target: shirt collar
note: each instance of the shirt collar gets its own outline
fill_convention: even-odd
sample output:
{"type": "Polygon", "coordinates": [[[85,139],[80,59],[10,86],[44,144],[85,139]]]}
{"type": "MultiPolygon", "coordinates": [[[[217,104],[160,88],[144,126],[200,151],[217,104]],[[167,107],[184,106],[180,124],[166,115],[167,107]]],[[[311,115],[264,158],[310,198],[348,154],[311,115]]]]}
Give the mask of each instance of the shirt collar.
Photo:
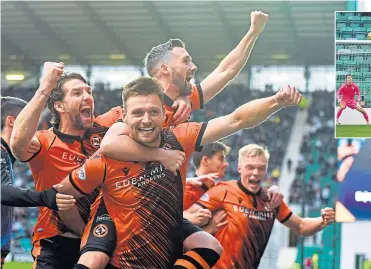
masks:
{"type": "Polygon", "coordinates": [[[243,185],[240,179],[239,181],[238,179],[237,183],[239,188],[246,194],[252,196],[260,196],[262,192],[262,188],[260,187],[259,191],[256,193],[254,193],[250,191],[246,188],[243,185]]]}
{"type": "Polygon", "coordinates": [[[57,128],[53,127],[53,131],[56,136],[64,142],[67,143],[72,143],[76,141],[80,141],[79,142],[82,140],[80,136],[75,136],[67,134],[60,132],[57,128]]]}

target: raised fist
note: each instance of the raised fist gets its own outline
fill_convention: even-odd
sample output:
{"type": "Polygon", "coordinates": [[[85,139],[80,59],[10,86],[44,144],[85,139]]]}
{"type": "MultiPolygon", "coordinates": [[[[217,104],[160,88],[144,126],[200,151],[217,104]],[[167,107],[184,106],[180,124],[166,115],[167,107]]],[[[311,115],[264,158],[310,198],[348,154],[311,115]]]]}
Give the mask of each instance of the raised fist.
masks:
{"type": "Polygon", "coordinates": [[[264,13],[260,11],[254,11],[250,13],[251,19],[251,28],[254,30],[259,32],[260,33],[263,31],[266,24],[269,18],[269,15],[264,13]]]}
{"type": "Polygon", "coordinates": [[[285,106],[294,106],[299,104],[302,98],[302,94],[294,87],[292,87],[288,85],[288,86],[281,89],[274,95],[276,96],[274,96],[278,103],[280,105],[284,107],[285,106]]]}
{"type": "Polygon", "coordinates": [[[46,62],[44,63],[43,72],[43,76],[42,76],[40,84],[44,89],[45,90],[49,91],[49,94],[56,86],[57,82],[59,78],[63,73],[64,71],[64,63],[62,62],[57,63],[55,62],[46,62]]]}

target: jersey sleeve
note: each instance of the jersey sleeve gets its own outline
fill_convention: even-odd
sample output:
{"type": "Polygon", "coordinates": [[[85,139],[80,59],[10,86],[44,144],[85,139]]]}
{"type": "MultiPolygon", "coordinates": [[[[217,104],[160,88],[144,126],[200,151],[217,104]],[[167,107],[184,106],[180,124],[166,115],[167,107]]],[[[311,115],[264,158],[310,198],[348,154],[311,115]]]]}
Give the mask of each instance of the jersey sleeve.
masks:
{"type": "Polygon", "coordinates": [[[282,223],[283,223],[289,219],[292,215],[293,214],[291,210],[289,208],[285,202],[282,202],[278,210],[278,215],[277,213],[276,219],[282,223]]]}
{"type": "Polygon", "coordinates": [[[111,127],[111,126],[122,118],[122,108],[119,106],[112,108],[107,112],[106,113],[99,116],[95,119],[95,122],[102,126],[107,127],[111,127]]]}
{"type": "Polygon", "coordinates": [[[37,131],[34,136],[40,143],[40,147],[39,151],[38,151],[32,155],[32,157],[27,160],[21,162],[29,162],[31,166],[42,168],[44,165],[45,160],[44,159],[44,154],[52,144],[55,140],[55,135],[53,135],[54,139],[49,139],[50,134],[50,130],[45,130],[41,131],[37,131]]]}
{"type": "Polygon", "coordinates": [[[104,156],[97,154],[86,161],[82,167],[76,169],[70,174],[69,179],[74,188],[82,194],[86,195],[90,193],[94,190],[100,185],[104,183],[106,175],[106,171],[107,165],[104,156]]]}
{"type": "Polygon", "coordinates": [[[186,184],[184,195],[183,203],[184,209],[185,210],[187,209],[198,201],[203,194],[207,191],[207,187],[205,186],[194,186],[190,184],[186,184]]]}
{"type": "Polygon", "coordinates": [[[193,111],[205,108],[204,107],[204,101],[202,89],[200,84],[196,84],[192,86],[192,92],[189,98],[190,98],[191,105],[192,107],[192,111],[193,111]]]}
{"type": "Polygon", "coordinates": [[[173,129],[173,133],[174,133],[177,139],[181,144],[187,156],[189,156],[195,151],[199,151],[202,149],[201,144],[202,138],[204,133],[206,129],[207,123],[195,123],[191,122],[193,123],[184,123],[179,125],[173,129]]]}
{"type": "Polygon", "coordinates": [[[222,203],[226,195],[227,191],[227,186],[220,184],[219,186],[219,184],[213,187],[201,196],[202,197],[198,200],[197,204],[204,208],[208,209],[213,212],[221,208],[222,208],[222,203]]]}

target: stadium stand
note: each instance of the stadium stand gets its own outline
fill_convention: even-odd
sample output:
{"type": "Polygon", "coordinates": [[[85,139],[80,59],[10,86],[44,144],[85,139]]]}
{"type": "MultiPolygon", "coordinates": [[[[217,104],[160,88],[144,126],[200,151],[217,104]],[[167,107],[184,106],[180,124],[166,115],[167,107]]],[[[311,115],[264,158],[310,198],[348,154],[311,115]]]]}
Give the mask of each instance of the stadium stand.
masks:
{"type": "Polygon", "coordinates": [[[368,39],[367,34],[371,32],[371,14],[366,12],[361,13],[359,12],[336,12],[336,38],[340,40],[353,40],[351,39],[360,40],[364,40],[368,39]]]}
{"type": "MultiPolygon", "coordinates": [[[[319,91],[313,93],[312,98],[317,101],[312,103],[308,110],[308,116],[306,126],[306,133],[301,147],[300,160],[296,172],[296,178],[291,186],[289,200],[290,204],[295,204],[300,205],[304,202],[308,217],[312,217],[320,215],[320,209],[326,207],[333,207],[338,185],[336,179],[336,173],[337,161],[333,153],[337,150],[336,140],[333,139],[333,107],[328,105],[333,99],[333,93],[319,91]],[[303,196],[303,188],[305,194],[303,196]]],[[[311,257],[316,254],[318,255],[318,262],[319,268],[328,268],[332,262],[332,258],[340,249],[340,233],[338,224],[326,228],[322,234],[313,237],[313,245],[304,247],[304,257],[311,257]],[[337,238],[335,250],[333,244],[334,232],[337,238]]],[[[300,254],[300,247],[298,252],[297,261],[299,261],[300,254]]],[[[339,265],[337,259],[336,264],[339,265]]]]}

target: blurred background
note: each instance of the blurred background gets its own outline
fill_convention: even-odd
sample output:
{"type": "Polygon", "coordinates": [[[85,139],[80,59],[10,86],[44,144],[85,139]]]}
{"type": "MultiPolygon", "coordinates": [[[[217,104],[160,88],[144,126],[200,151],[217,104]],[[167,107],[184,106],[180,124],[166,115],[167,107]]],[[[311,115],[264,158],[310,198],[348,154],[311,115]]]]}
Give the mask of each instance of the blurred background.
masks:
{"type": "MultiPolygon", "coordinates": [[[[222,141],[233,149],[228,157],[229,165],[225,180],[238,178],[236,167],[239,148],[249,143],[255,143],[268,147],[271,157],[265,187],[276,184],[285,196],[285,200],[296,214],[305,217],[317,217],[324,206],[334,207],[339,184],[336,177],[337,165],[337,144],[334,138],[334,93],[336,86],[336,76],[334,64],[335,11],[371,10],[366,1],[264,1],[232,2],[195,1],[149,2],[140,1],[120,2],[1,2],[1,94],[19,97],[29,101],[37,89],[42,72],[42,66],[45,61],[64,61],[66,71],[78,72],[87,78],[94,90],[96,114],[100,114],[121,103],[121,89],[128,81],[147,74],[143,66],[143,59],[152,46],[165,42],[170,38],[179,37],[186,43],[186,47],[198,68],[194,82],[201,82],[237,44],[249,29],[251,11],[260,10],[271,15],[268,24],[256,43],[246,67],[232,83],[202,110],[191,116],[194,121],[203,121],[232,112],[236,107],[250,100],[271,95],[280,88],[288,84],[295,86],[304,94],[304,99],[299,108],[283,109],[257,128],[242,131],[222,141]]],[[[371,247],[360,248],[357,254],[343,251],[342,244],[355,244],[343,240],[341,223],[337,223],[314,236],[303,239],[296,236],[280,224],[276,224],[259,269],[316,268],[370,268],[371,247]],[[355,255],[363,255],[362,263],[356,267],[355,255]]],[[[32,261],[30,236],[38,214],[38,209],[24,209],[16,208],[13,230],[12,252],[8,259],[15,262],[32,261]]],[[[15,167],[16,178],[15,185],[33,189],[34,183],[27,165],[17,163],[15,167]]],[[[49,113],[45,109],[40,125],[40,129],[48,128],[49,113]]],[[[13,263],[14,268],[21,268],[19,263],[13,263]]]]}

